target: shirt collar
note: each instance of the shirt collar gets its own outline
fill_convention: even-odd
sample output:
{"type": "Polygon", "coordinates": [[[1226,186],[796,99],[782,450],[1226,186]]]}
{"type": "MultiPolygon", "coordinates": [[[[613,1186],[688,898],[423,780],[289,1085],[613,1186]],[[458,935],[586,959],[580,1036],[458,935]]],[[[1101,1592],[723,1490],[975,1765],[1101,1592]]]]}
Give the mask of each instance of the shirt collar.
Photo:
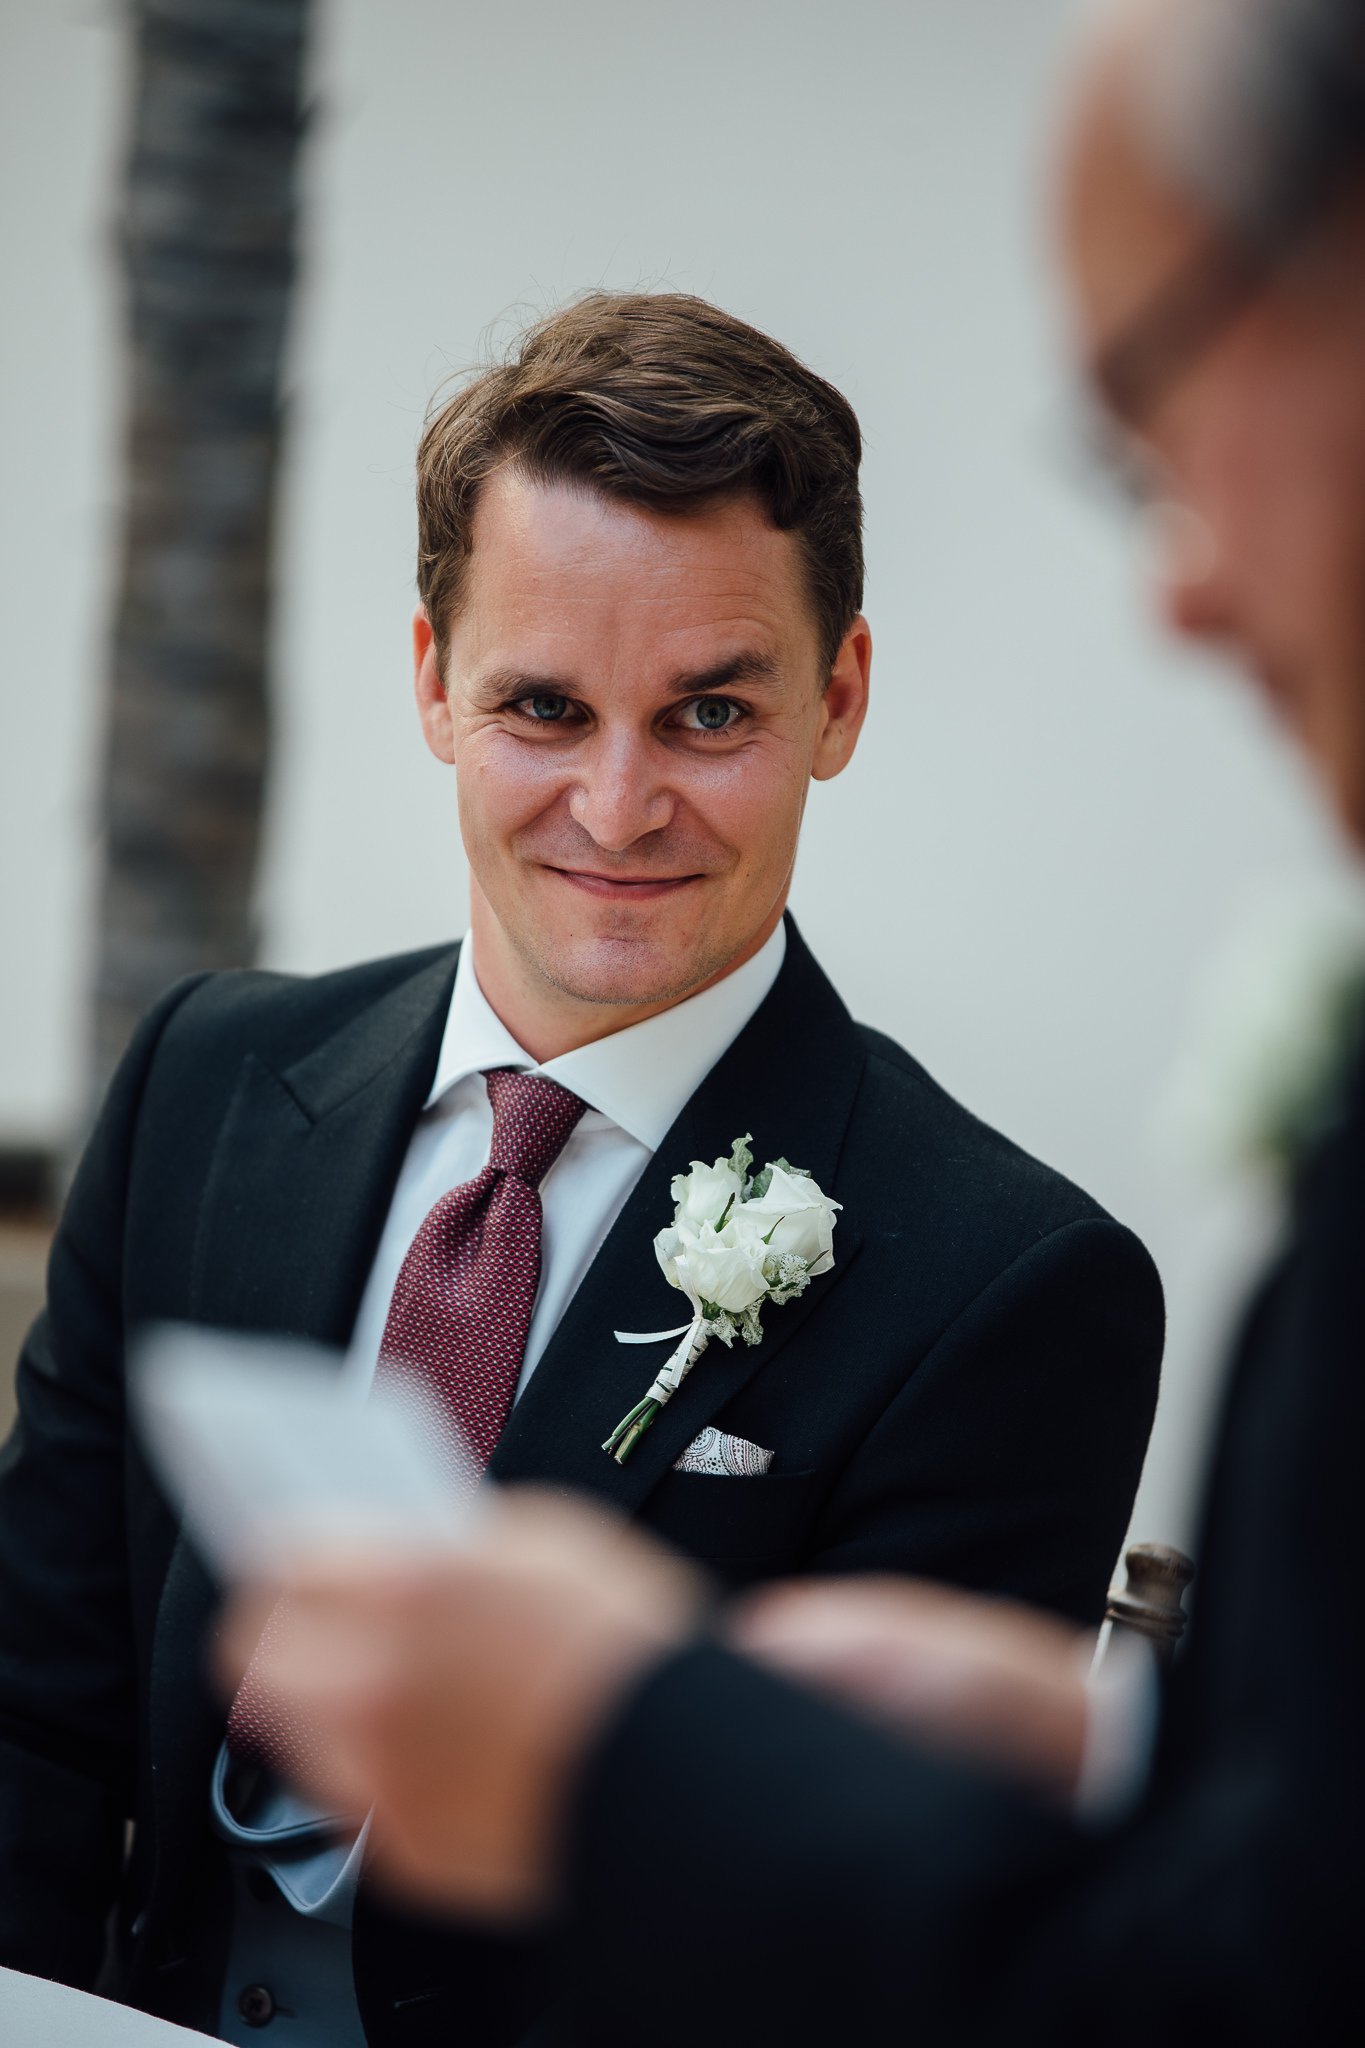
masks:
{"type": "Polygon", "coordinates": [[[646,1020],[538,1065],[522,1048],[488,1003],[477,980],[471,937],[462,944],[435,1077],[425,1105],[429,1109],[462,1080],[497,1066],[542,1073],[571,1091],[650,1150],[655,1151],[686,1102],[765,999],[776,980],[786,955],[786,921],[782,921],[755,956],[711,987],[646,1020]]]}

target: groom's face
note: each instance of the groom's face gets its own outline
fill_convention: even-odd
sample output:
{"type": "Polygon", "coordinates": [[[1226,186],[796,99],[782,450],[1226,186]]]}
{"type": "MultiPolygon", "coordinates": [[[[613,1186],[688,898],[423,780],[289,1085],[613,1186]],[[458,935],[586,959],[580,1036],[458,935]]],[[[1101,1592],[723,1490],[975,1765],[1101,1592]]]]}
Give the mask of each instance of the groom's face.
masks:
{"type": "Polygon", "coordinates": [[[429,626],[417,619],[418,695],[428,744],[456,768],[462,831],[472,873],[476,943],[511,949],[521,982],[582,1003],[634,1008],[673,1001],[697,990],[755,951],[778,922],[789,887],[809,781],[836,774],[851,755],[865,702],[869,636],[859,620],[829,672],[796,543],[747,498],[686,515],[660,515],[569,487],[536,485],[510,469],[489,480],[478,505],[468,573],[439,674],[429,626]]]}

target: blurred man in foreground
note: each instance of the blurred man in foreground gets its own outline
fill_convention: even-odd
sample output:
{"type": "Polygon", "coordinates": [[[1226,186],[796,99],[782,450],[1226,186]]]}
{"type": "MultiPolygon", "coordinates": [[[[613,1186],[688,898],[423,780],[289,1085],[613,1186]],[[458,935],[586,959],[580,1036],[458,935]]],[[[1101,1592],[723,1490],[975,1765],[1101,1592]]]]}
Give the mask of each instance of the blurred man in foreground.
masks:
{"type": "MultiPolygon", "coordinates": [[[[378,1798],[380,1838],[393,1874],[439,1906],[561,1914],[565,2028],[583,2042],[867,2041],[1272,2042],[1327,2040],[1357,1997],[1353,1908],[1361,1838],[1358,1476],[1365,1440],[1365,1075],[1357,1072],[1334,1133],[1301,1177],[1289,1247],[1255,1303],[1238,1356],[1206,1511],[1192,1652],[1174,1676],[1147,1782],[1126,1815],[1075,1815],[1089,1717],[1075,1638],[1055,1624],[925,1587],[869,1583],[762,1593],[707,1636],[691,1571],[558,1502],[509,1499],[464,1564],[300,1567],[294,1588],[302,1623],[278,1673],[331,1737],[333,1787],[356,1804],[378,1798]],[[766,1661],[806,1674],[891,1722],[883,1731],[760,1667],[766,1661]]],[[[1066,126],[1063,239],[1082,352],[1116,450],[1148,498],[1173,507],[1165,603],[1178,629],[1231,647],[1302,744],[1347,835],[1365,855],[1365,6],[1299,0],[1145,0],[1124,10],[1090,60],[1066,126]]]]}

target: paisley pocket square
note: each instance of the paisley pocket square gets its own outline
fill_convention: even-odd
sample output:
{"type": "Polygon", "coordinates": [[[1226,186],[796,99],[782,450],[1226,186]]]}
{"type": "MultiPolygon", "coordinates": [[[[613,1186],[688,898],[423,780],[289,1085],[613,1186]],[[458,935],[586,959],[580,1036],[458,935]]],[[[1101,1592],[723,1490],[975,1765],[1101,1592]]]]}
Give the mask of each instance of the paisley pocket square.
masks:
{"type": "Polygon", "coordinates": [[[740,1437],[728,1434],[708,1425],[690,1443],[675,1462],[673,1470],[715,1476],[751,1477],[765,1475],[771,1467],[774,1453],[740,1437]]]}

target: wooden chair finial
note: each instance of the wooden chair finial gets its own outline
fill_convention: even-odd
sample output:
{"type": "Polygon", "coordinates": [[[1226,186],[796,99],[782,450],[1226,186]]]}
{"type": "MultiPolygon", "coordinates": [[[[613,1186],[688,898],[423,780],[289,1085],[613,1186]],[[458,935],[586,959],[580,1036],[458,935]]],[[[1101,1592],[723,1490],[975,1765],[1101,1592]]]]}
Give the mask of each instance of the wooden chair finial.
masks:
{"type": "Polygon", "coordinates": [[[1125,1554],[1126,1585],[1110,1589],[1105,1618],[1116,1628],[1127,1628],[1148,1638],[1162,1662],[1168,1661],[1187,1624],[1182,1604],[1184,1591],[1194,1576],[1193,1562],[1175,1547],[1154,1543],[1141,1543],[1129,1547],[1125,1554]]]}

